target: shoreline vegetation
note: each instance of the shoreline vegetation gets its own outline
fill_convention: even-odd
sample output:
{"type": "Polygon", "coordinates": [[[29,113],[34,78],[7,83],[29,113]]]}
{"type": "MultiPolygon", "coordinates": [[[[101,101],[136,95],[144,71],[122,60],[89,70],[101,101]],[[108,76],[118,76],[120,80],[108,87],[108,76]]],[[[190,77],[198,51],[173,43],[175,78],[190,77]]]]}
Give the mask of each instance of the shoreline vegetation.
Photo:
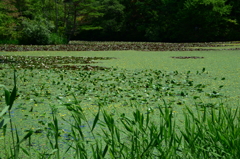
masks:
{"type": "Polygon", "coordinates": [[[48,45],[49,44],[65,44],[72,40],[105,41],[140,41],[175,42],[203,42],[239,40],[240,34],[239,26],[240,22],[240,16],[239,9],[240,5],[238,0],[193,0],[195,1],[183,0],[179,1],[167,0],[158,1],[152,0],[143,1],[135,0],[86,0],[83,2],[79,0],[50,0],[46,1],[24,0],[1,0],[0,3],[0,39],[0,43],[48,45]]]}

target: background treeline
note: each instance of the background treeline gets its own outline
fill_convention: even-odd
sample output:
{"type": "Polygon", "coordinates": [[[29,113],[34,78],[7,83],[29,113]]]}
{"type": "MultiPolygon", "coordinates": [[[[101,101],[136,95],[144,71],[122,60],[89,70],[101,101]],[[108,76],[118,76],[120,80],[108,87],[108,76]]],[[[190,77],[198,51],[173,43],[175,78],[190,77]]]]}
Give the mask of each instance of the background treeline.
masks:
{"type": "Polygon", "coordinates": [[[66,43],[70,40],[87,40],[136,41],[154,41],[177,42],[210,41],[215,41],[240,40],[240,0],[0,0],[0,43],[37,44],[57,44],[66,43]]]}

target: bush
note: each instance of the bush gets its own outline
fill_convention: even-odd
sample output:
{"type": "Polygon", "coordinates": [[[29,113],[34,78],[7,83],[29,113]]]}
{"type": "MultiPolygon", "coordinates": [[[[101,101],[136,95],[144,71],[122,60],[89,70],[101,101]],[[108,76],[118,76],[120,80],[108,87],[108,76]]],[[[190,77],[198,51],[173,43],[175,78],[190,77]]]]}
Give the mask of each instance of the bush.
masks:
{"type": "Polygon", "coordinates": [[[22,35],[19,41],[20,41],[21,44],[28,44],[39,45],[43,45],[50,44],[51,42],[51,32],[54,28],[54,25],[50,22],[42,18],[37,18],[33,20],[23,20],[22,25],[22,35]]]}
{"type": "Polygon", "coordinates": [[[56,33],[51,33],[50,36],[50,44],[55,44],[53,45],[58,44],[67,44],[68,42],[67,43],[67,38],[64,37],[56,33]]]}

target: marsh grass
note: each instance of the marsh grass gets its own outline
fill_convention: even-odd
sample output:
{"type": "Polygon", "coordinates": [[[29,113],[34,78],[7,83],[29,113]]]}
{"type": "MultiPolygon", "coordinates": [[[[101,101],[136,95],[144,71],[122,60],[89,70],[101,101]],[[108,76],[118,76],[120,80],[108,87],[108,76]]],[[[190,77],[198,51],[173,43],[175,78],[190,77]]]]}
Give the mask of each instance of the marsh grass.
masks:
{"type": "Polygon", "coordinates": [[[3,85],[0,85],[4,90],[5,100],[6,106],[2,111],[0,114],[0,118],[3,118],[0,123],[0,129],[4,130],[3,131],[3,135],[4,145],[7,145],[5,151],[6,152],[7,152],[8,149],[10,153],[6,153],[5,154],[7,157],[8,158],[19,158],[19,154],[20,148],[26,155],[30,155],[29,154],[22,146],[21,148],[21,143],[30,138],[33,133],[32,131],[29,131],[20,141],[18,131],[16,125],[13,124],[11,114],[11,110],[17,94],[16,75],[16,70],[14,70],[14,86],[11,92],[3,85]],[[10,141],[11,144],[10,145],[6,142],[5,137],[6,136],[8,136],[8,133],[10,133],[11,138],[10,141]],[[11,132],[7,132],[7,126],[9,122],[10,124],[10,131],[11,132]],[[6,114],[8,114],[8,117],[4,118],[5,113],[6,114]],[[15,133],[14,131],[15,128],[15,133]]]}
{"type": "Polygon", "coordinates": [[[239,109],[234,110],[234,111],[226,107],[222,107],[218,110],[214,109],[210,109],[209,111],[205,108],[202,113],[198,112],[197,116],[188,108],[185,114],[185,130],[181,131],[184,138],[184,146],[187,150],[185,154],[187,158],[239,158],[240,153],[239,152],[239,127],[239,109]]]}
{"type": "MultiPolygon", "coordinates": [[[[46,132],[42,135],[47,141],[46,145],[47,149],[43,151],[38,150],[31,145],[36,134],[30,129],[20,141],[20,136],[19,125],[14,124],[11,113],[17,94],[17,88],[16,75],[14,70],[14,86],[11,92],[4,86],[5,107],[0,114],[1,119],[0,126],[3,135],[2,139],[6,148],[2,150],[0,158],[62,158],[66,157],[77,158],[92,158],[96,159],[105,158],[128,158],[132,159],[141,158],[240,158],[240,126],[239,109],[232,109],[224,103],[220,103],[218,107],[209,106],[211,107],[204,106],[200,107],[196,103],[195,107],[181,104],[186,110],[182,109],[184,120],[181,127],[179,124],[179,119],[175,114],[172,104],[166,98],[170,97],[174,98],[179,97],[183,99],[190,95],[195,97],[194,101],[200,100],[201,95],[196,93],[190,94],[189,89],[198,92],[206,91],[204,85],[195,84],[192,80],[190,71],[184,74],[175,71],[168,74],[160,71],[152,72],[145,71],[135,72],[135,76],[139,81],[143,80],[143,86],[144,90],[154,90],[158,91],[163,90],[158,97],[161,101],[157,106],[152,107],[146,103],[142,106],[141,101],[146,102],[146,100],[136,100],[134,96],[126,96],[132,101],[136,101],[131,103],[131,112],[110,112],[106,107],[109,103],[109,97],[103,95],[99,96],[96,105],[97,111],[91,113],[91,118],[92,122],[89,121],[89,115],[83,107],[82,98],[78,98],[73,91],[71,93],[72,88],[67,88],[67,94],[73,97],[68,101],[62,100],[62,104],[69,115],[68,117],[61,117],[57,114],[63,109],[54,105],[50,107],[51,112],[51,116],[45,124],[46,132]],[[64,126],[69,128],[66,138],[61,136],[62,120],[66,123],[64,126]],[[156,83],[152,75],[163,78],[164,83],[156,83]],[[145,79],[138,78],[138,73],[147,75],[145,79]],[[172,88],[178,88],[182,91],[171,91],[172,88]],[[61,146],[62,142],[66,146],[61,146]],[[10,126],[9,130],[6,126],[10,126]]],[[[129,83],[131,89],[137,87],[140,92],[139,82],[137,85],[133,80],[127,81],[129,74],[123,72],[116,75],[117,82],[122,81],[129,83]]],[[[105,84],[113,90],[118,91],[120,95],[124,89],[124,85],[115,86],[105,80],[105,84]]],[[[95,76],[93,72],[81,73],[82,80],[95,76]]],[[[79,96],[85,96],[88,92],[81,84],[80,89],[79,96]]],[[[198,77],[205,76],[205,67],[197,73],[198,77]]],[[[98,83],[92,79],[92,83],[95,83],[94,87],[101,89],[102,82],[98,83]]],[[[62,81],[68,76],[60,73],[60,81],[62,81]]],[[[43,96],[49,97],[53,94],[49,92],[43,96]]],[[[222,96],[215,96],[211,97],[207,96],[207,98],[219,98],[222,96]]],[[[108,71],[113,77],[115,72],[108,71]]],[[[143,97],[140,93],[138,98],[143,97]]],[[[96,79],[101,78],[96,75],[96,79]]]]}

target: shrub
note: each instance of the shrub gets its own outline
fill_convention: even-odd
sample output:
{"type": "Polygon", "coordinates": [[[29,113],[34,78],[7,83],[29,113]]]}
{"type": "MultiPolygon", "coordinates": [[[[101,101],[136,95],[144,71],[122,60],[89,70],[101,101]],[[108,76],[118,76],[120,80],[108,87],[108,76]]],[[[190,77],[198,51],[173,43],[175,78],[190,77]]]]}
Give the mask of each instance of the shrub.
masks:
{"type": "Polygon", "coordinates": [[[28,44],[39,45],[43,45],[50,44],[51,42],[51,29],[52,31],[54,29],[54,25],[50,22],[45,19],[41,18],[37,18],[33,20],[26,20],[28,19],[23,20],[22,25],[22,35],[19,41],[20,41],[21,44],[28,44]]]}
{"type": "Polygon", "coordinates": [[[51,33],[50,36],[50,44],[67,44],[68,43],[66,38],[56,33],[51,33]]]}

